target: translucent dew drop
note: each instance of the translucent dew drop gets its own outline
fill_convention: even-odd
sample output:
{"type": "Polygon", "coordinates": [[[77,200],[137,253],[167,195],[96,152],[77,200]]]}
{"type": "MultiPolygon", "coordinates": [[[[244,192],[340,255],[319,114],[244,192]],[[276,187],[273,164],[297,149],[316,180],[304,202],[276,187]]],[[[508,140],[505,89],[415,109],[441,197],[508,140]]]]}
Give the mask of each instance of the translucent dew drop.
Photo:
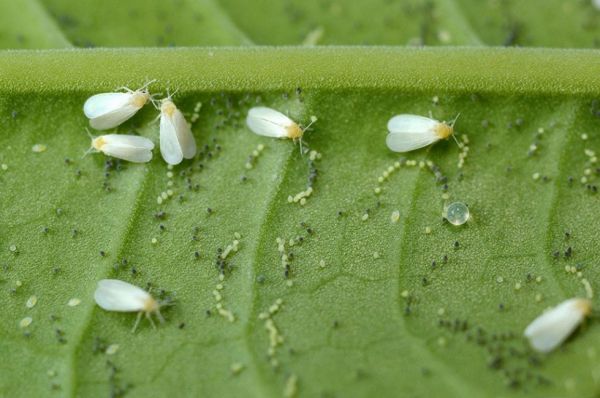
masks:
{"type": "Polygon", "coordinates": [[[464,204],[460,202],[452,202],[448,207],[446,212],[447,214],[447,219],[451,224],[456,225],[461,225],[465,223],[469,218],[469,211],[468,207],[464,204]]]}

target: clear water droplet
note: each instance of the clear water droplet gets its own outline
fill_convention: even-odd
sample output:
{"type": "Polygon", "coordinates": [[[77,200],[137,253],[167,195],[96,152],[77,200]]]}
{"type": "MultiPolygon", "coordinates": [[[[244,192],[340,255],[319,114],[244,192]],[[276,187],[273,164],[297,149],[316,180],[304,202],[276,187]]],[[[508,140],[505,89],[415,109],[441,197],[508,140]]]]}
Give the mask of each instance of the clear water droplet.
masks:
{"type": "Polygon", "coordinates": [[[446,212],[447,214],[447,218],[450,223],[454,225],[461,225],[468,221],[469,215],[469,211],[468,207],[464,204],[460,202],[452,202],[448,207],[446,212]]]}

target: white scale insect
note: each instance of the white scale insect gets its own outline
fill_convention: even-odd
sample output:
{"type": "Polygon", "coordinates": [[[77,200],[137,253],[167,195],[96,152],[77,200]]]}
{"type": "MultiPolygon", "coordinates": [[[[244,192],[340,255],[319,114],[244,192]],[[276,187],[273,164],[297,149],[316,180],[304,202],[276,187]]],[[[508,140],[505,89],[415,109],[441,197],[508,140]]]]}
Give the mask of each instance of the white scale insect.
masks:
{"type": "Polygon", "coordinates": [[[434,119],[415,115],[402,114],[393,117],[389,120],[387,126],[389,133],[386,138],[386,143],[391,150],[397,152],[407,152],[427,146],[447,137],[454,134],[453,127],[459,115],[457,115],[453,122],[449,125],[444,122],[440,122],[434,119]]]}
{"type": "Polygon", "coordinates": [[[311,123],[303,129],[296,123],[288,117],[280,112],[270,108],[264,107],[254,107],[249,110],[246,120],[248,127],[256,134],[269,137],[280,138],[288,138],[294,140],[299,140],[302,152],[302,140],[304,133],[313,123],[317,121],[317,117],[311,117],[311,123]]]}
{"type": "Polygon", "coordinates": [[[148,85],[156,81],[152,80],[137,90],[133,91],[125,87],[121,87],[127,92],[121,93],[105,93],[94,95],[85,102],[83,109],[85,114],[90,120],[91,127],[98,130],[105,130],[113,128],[119,125],[129,119],[152,98],[147,89],[148,85]]]}
{"type": "Polygon", "coordinates": [[[157,328],[151,318],[151,313],[155,313],[161,323],[166,322],[160,313],[162,304],[155,299],[147,292],[141,288],[123,281],[111,279],[105,279],[98,282],[98,286],[94,294],[94,298],[97,304],[102,308],[108,311],[123,312],[139,312],[137,319],[131,332],[134,333],[140,321],[142,314],[145,313],[147,318],[155,329],[157,328]]]}
{"type": "Polygon", "coordinates": [[[154,103],[155,107],[160,110],[160,148],[163,159],[169,164],[176,165],[182,162],[183,158],[190,159],[194,157],[196,153],[196,145],[195,140],[190,128],[181,112],[171,100],[172,95],[168,93],[168,97],[161,100],[158,103],[154,103]]]}
{"type": "Polygon", "coordinates": [[[137,163],[144,163],[152,160],[152,151],[154,147],[153,142],[146,138],[137,136],[114,134],[103,135],[96,137],[92,136],[90,132],[86,129],[92,140],[91,147],[84,155],[93,152],[102,152],[107,155],[137,163]]]}
{"type": "Polygon", "coordinates": [[[528,338],[531,345],[536,351],[544,353],[550,352],[556,348],[573,333],[573,332],[582,322],[592,309],[591,303],[588,299],[575,298],[567,300],[536,318],[524,331],[524,335],[528,338]]]}

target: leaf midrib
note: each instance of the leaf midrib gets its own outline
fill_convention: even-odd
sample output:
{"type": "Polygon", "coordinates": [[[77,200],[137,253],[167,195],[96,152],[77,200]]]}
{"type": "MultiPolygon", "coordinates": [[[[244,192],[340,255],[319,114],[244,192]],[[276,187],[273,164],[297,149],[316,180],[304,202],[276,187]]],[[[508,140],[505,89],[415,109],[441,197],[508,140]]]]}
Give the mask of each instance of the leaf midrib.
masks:
{"type": "MultiPolygon", "coordinates": [[[[146,190],[153,175],[148,165],[140,165],[142,175],[139,180],[138,187],[134,192],[130,203],[133,202],[129,211],[124,218],[122,233],[113,235],[113,241],[118,243],[114,258],[123,258],[127,248],[130,243],[128,237],[132,235],[132,231],[138,219],[142,213],[140,209],[143,207],[146,190]]],[[[69,396],[76,396],[78,382],[77,365],[80,350],[84,347],[82,343],[88,331],[93,325],[93,313],[98,310],[94,300],[86,305],[82,322],[78,324],[78,329],[73,332],[73,337],[69,342],[69,353],[64,357],[69,358],[70,365],[67,367],[68,371],[67,378],[67,390],[69,396]]],[[[97,274],[98,280],[108,278],[116,271],[111,267],[106,267],[103,272],[97,274]]],[[[88,286],[93,291],[96,287],[96,283],[92,283],[88,286]]],[[[87,297],[92,297],[92,291],[87,297]]]]}
{"type": "Polygon", "coordinates": [[[338,47],[310,48],[276,47],[228,48],[202,48],[153,49],[122,49],[7,51],[0,52],[0,93],[59,93],[101,91],[112,90],[115,85],[139,85],[139,76],[150,76],[158,80],[154,88],[160,90],[175,86],[184,92],[219,91],[237,92],[270,91],[300,87],[328,92],[343,90],[386,89],[410,93],[423,92],[466,94],[483,93],[512,96],[531,95],[591,96],[600,94],[600,74],[588,73],[600,64],[600,52],[591,50],[526,49],[522,48],[482,48],[338,47]],[[376,74],[372,72],[374,63],[382,66],[376,74]],[[86,72],[91,68],[98,72],[92,75],[86,72]],[[29,70],[28,74],[19,73],[25,69],[29,70]],[[283,69],[274,65],[287,65],[283,69]]]}

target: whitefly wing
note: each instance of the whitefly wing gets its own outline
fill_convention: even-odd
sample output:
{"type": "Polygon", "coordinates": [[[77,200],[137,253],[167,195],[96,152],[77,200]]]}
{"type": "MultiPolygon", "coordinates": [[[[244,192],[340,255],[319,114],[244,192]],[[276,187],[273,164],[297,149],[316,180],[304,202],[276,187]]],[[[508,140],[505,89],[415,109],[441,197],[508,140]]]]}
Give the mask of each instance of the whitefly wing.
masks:
{"type": "Polygon", "coordinates": [[[148,300],[153,299],[148,292],[134,285],[119,280],[107,279],[99,281],[98,286],[94,294],[94,298],[97,304],[105,310],[121,312],[132,312],[143,311],[148,300]]]}
{"type": "Polygon", "coordinates": [[[386,138],[386,142],[389,148],[396,152],[407,152],[427,146],[439,140],[439,137],[435,134],[434,129],[439,122],[425,117],[414,115],[404,115],[398,115],[390,119],[387,126],[390,133],[386,138]]]}
{"type": "Polygon", "coordinates": [[[433,132],[433,128],[440,122],[423,116],[404,114],[402,114],[392,117],[388,122],[387,128],[390,133],[405,132],[412,132],[417,133],[429,130],[433,132]]]}
{"type": "Polygon", "coordinates": [[[146,163],[152,159],[152,153],[149,149],[143,148],[126,147],[122,146],[118,146],[107,144],[102,147],[102,152],[109,156],[125,160],[136,163],[146,163]]]}
{"type": "Polygon", "coordinates": [[[195,140],[190,128],[185,119],[182,113],[177,109],[173,115],[173,122],[181,149],[184,158],[189,159],[193,158],[196,153],[196,145],[195,140]]]}
{"type": "Polygon", "coordinates": [[[139,136],[128,135],[114,134],[110,134],[106,135],[103,135],[103,141],[110,145],[121,146],[126,146],[136,148],[141,148],[151,150],[154,148],[153,142],[147,138],[139,136]]]}
{"type": "Polygon", "coordinates": [[[183,151],[178,138],[176,126],[172,117],[162,113],[160,121],[160,148],[163,159],[169,164],[175,165],[180,163],[183,159],[183,151]]]}
{"type": "Polygon", "coordinates": [[[532,347],[537,351],[545,353],[552,351],[568,338],[583,320],[586,314],[581,309],[581,299],[571,299],[564,302],[536,318],[525,330],[524,334],[529,340],[532,347]]]}
{"type": "Polygon", "coordinates": [[[132,105],[127,105],[123,107],[112,111],[103,115],[90,119],[90,126],[97,130],[105,130],[110,129],[116,127],[132,117],[140,109],[132,105]]]}
{"type": "Polygon", "coordinates": [[[120,109],[128,105],[132,95],[131,93],[104,93],[95,95],[86,100],[83,110],[86,116],[91,119],[105,115],[118,109],[120,109]]]}
{"type": "Polygon", "coordinates": [[[280,112],[270,108],[264,107],[254,107],[249,110],[246,121],[249,128],[255,133],[259,135],[270,137],[285,138],[288,134],[286,127],[294,123],[292,120],[280,112]]]}

